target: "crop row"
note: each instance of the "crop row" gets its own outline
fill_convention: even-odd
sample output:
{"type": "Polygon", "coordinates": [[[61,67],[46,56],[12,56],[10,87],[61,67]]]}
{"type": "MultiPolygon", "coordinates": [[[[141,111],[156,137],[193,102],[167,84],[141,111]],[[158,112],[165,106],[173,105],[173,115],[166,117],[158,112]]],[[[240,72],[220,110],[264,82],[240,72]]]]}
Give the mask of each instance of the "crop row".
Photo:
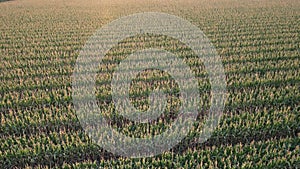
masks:
{"type": "Polygon", "coordinates": [[[54,145],[43,151],[27,150],[21,150],[14,154],[7,153],[6,158],[0,155],[0,164],[7,167],[12,166],[23,166],[27,165],[31,166],[35,166],[39,165],[44,166],[62,165],[66,166],[75,164],[82,161],[92,160],[98,160],[100,167],[112,167],[121,166],[125,168],[146,168],[151,166],[155,168],[159,167],[162,168],[166,167],[175,168],[179,168],[214,167],[227,168],[238,167],[250,167],[254,165],[262,167],[276,167],[280,166],[291,167],[296,165],[299,161],[299,138],[272,139],[264,142],[258,141],[254,141],[249,144],[225,145],[217,147],[210,147],[200,150],[196,148],[187,150],[181,154],[174,154],[171,152],[167,152],[161,155],[155,157],[138,159],[111,158],[107,156],[108,159],[105,159],[105,154],[96,146],[89,144],[76,144],[64,147],[59,145],[55,146],[54,145]],[[48,158],[44,158],[46,155],[48,158]]]}
{"type": "MultiPolygon", "coordinates": [[[[21,90],[18,90],[14,92],[8,92],[9,95],[4,94],[2,96],[2,108],[3,112],[7,107],[13,108],[14,107],[18,108],[26,106],[32,106],[38,103],[46,104],[55,101],[64,99],[65,101],[70,100],[70,84],[67,83],[63,85],[59,85],[52,83],[41,86],[42,88],[35,86],[29,90],[25,88],[21,90]],[[45,99],[44,97],[45,96],[49,99],[45,99]],[[15,102],[17,98],[19,101],[15,102]],[[10,104],[7,102],[14,102],[10,104]],[[5,95],[8,97],[6,99],[5,95]]],[[[232,95],[229,101],[234,98],[237,94],[241,94],[248,95],[254,98],[267,96],[272,94],[273,95],[279,92],[285,95],[289,93],[293,95],[298,92],[297,85],[300,80],[294,79],[289,79],[283,80],[279,79],[279,80],[273,79],[275,80],[263,81],[257,81],[246,83],[237,84],[228,86],[229,92],[232,95]],[[263,89],[267,90],[260,94],[255,94],[255,96],[252,94],[248,94],[254,91],[258,91],[259,89],[263,89]],[[284,84],[285,89],[278,89],[284,84]]],[[[203,89],[207,88],[209,86],[204,86],[203,89]]],[[[276,100],[275,96],[270,96],[272,97],[276,100]]],[[[105,92],[108,90],[104,88],[105,92]]],[[[98,88],[102,90],[104,89],[98,88]]]]}
{"type": "MultiPolygon", "coordinates": [[[[261,73],[274,72],[278,73],[284,71],[293,71],[297,72],[297,69],[299,69],[298,58],[297,57],[293,58],[289,58],[289,61],[285,60],[279,60],[269,61],[264,65],[261,63],[245,63],[242,69],[239,64],[225,64],[225,73],[230,77],[235,75],[235,76],[247,74],[261,73]],[[290,67],[286,67],[287,64],[290,67]]],[[[7,83],[16,81],[17,80],[21,80],[26,82],[27,80],[37,78],[50,77],[54,78],[57,76],[62,76],[64,75],[71,76],[72,72],[70,66],[74,64],[74,62],[62,62],[58,64],[51,67],[40,67],[36,70],[34,66],[24,69],[15,69],[9,73],[5,73],[5,75],[0,76],[1,81],[6,80],[2,85],[7,86],[12,86],[10,85],[6,85],[7,83]]],[[[198,77],[205,76],[205,70],[202,64],[191,60],[189,64],[193,64],[192,69],[198,77]],[[199,73],[199,69],[203,69],[199,73]]],[[[99,75],[100,75],[106,72],[102,70],[99,75]]]]}
{"type": "MultiPolygon", "coordinates": [[[[50,85],[48,91],[50,91],[51,95],[45,95],[50,97],[49,99],[45,99],[45,98],[39,96],[38,98],[34,99],[30,99],[26,101],[25,100],[21,100],[18,102],[14,102],[14,104],[8,105],[6,104],[8,103],[3,104],[1,109],[3,112],[10,109],[17,109],[24,110],[28,109],[25,107],[34,107],[39,104],[43,104],[41,105],[47,104],[67,102],[71,101],[70,95],[65,92],[66,91],[70,91],[70,87],[66,88],[56,89],[53,85],[52,87],[54,87],[54,91],[50,90],[51,86],[50,85]],[[66,97],[63,100],[62,97],[66,97]]],[[[268,101],[269,100],[251,102],[245,102],[231,103],[229,99],[228,102],[229,109],[232,105],[234,107],[230,108],[232,109],[240,107],[247,107],[252,105],[255,106],[259,105],[260,103],[264,103],[270,105],[280,104],[284,104],[284,100],[285,101],[291,100],[290,105],[293,101],[296,103],[300,96],[294,95],[296,93],[293,93],[285,99],[281,99],[276,99],[268,101]],[[239,104],[243,105],[241,106],[237,105],[239,104]]],[[[260,86],[259,88],[264,89],[270,89],[274,88],[273,90],[277,88],[279,88],[283,85],[287,86],[291,86],[293,88],[292,86],[297,87],[298,81],[291,80],[285,81],[276,81],[270,80],[272,81],[268,81],[265,83],[258,83],[256,84],[260,86]]],[[[236,86],[232,88],[231,87],[229,88],[231,92],[230,93],[237,89],[234,93],[246,92],[245,93],[246,95],[253,90],[253,85],[257,83],[250,83],[242,86],[236,86]],[[241,90],[240,92],[237,91],[241,90]]],[[[283,91],[289,92],[288,88],[286,87],[283,91]]],[[[265,92],[267,96],[271,93],[265,92]]],[[[254,98],[260,96],[258,95],[255,96],[251,96],[254,97],[254,98]]],[[[234,99],[235,95],[233,93],[232,96],[234,99]]],[[[278,93],[278,90],[273,92],[278,93]]],[[[283,89],[279,89],[280,92],[283,89]]],[[[41,90],[44,90],[48,88],[48,87],[44,89],[41,90]]],[[[19,97],[18,93],[16,96],[19,97]]],[[[101,99],[101,97],[98,98],[101,99]]]]}
{"type": "MultiPolygon", "coordinates": [[[[272,137],[279,137],[287,135],[294,136],[299,130],[297,123],[300,119],[297,115],[297,111],[299,111],[299,107],[297,108],[287,106],[279,108],[276,107],[257,109],[257,113],[244,112],[244,113],[233,115],[229,114],[225,114],[222,119],[218,128],[214,133],[209,143],[224,144],[228,142],[239,141],[243,140],[246,142],[250,140],[267,138],[272,137]]],[[[53,133],[68,134],[74,133],[74,137],[79,134],[75,132],[80,128],[76,116],[70,114],[68,110],[62,112],[55,110],[52,117],[46,116],[47,114],[39,113],[33,114],[32,120],[22,122],[16,119],[14,123],[7,123],[1,127],[2,138],[1,140],[2,144],[1,149],[3,153],[7,151],[13,152],[24,146],[28,147],[28,144],[32,144],[32,140],[36,140],[41,136],[53,133]],[[35,117],[40,117],[39,121],[34,121],[35,117]],[[70,126],[64,126],[69,124],[67,123],[74,124],[70,126]],[[11,144],[15,146],[15,150],[11,145],[11,144]]],[[[145,125],[138,125],[131,122],[123,125],[121,127],[116,124],[111,124],[115,129],[124,134],[132,136],[137,136],[137,134],[143,137],[148,134],[155,134],[164,127],[164,123],[160,123],[151,126],[145,125]],[[134,126],[135,130],[131,130],[134,126]]],[[[195,127],[188,136],[188,138],[192,138],[197,137],[202,129],[201,121],[197,121],[194,125],[195,127]]],[[[60,140],[59,138],[54,140],[60,140]]]]}
{"type": "MultiPolygon", "coordinates": [[[[242,23],[235,29],[231,29],[232,23],[228,22],[229,21],[223,22],[215,22],[207,23],[201,27],[207,35],[222,36],[228,36],[232,35],[239,36],[243,36],[254,35],[262,33],[266,35],[275,34],[280,31],[280,34],[292,32],[293,30],[297,30],[297,25],[294,20],[283,20],[279,23],[277,22],[269,23],[264,22],[257,24],[253,23],[252,22],[250,26],[249,23],[242,23]],[[292,26],[286,24],[292,24],[292,26]],[[215,25],[220,24],[222,25],[215,25]]],[[[87,26],[73,27],[78,25],[72,24],[70,29],[65,29],[58,27],[55,29],[49,30],[45,27],[41,27],[40,29],[34,29],[23,27],[15,27],[15,29],[9,29],[1,28],[0,30],[3,30],[1,36],[3,36],[3,40],[16,39],[24,39],[24,37],[28,38],[28,39],[32,38],[41,37],[45,39],[50,37],[54,37],[58,38],[66,36],[67,37],[72,37],[72,35],[83,35],[80,37],[85,37],[91,34],[90,32],[94,31],[95,27],[100,27],[102,23],[96,23],[96,25],[91,25],[87,26]],[[34,36],[27,36],[32,35],[34,36]]],[[[198,24],[203,24],[201,23],[195,23],[198,24]]]]}
{"type": "MultiPolygon", "coordinates": [[[[270,60],[264,64],[256,62],[245,64],[246,68],[241,68],[241,65],[239,63],[233,64],[225,64],[225,71],[229,76],[233,74],[243,74],[247,73],[253,76],[253,73],[258,72],[276,71],[276,68],[285,70],[291,69],[297,72],[299,58],[297,57],[287,60],[273,60],[275,61],[270,60]],[[292,67],[290,68],[286,68],[286,64],[292,67]]],[[[19,79],[23,79],[24,81],[29,80],[26,78],[33,77],[40,77],[37,75],[44,76],[50,76],[54,74],[60,75],[59,72],[66,74],[70,76],[71,68],[74,62],[63,62],[52,67],[41,67],[37,69],[34,67],[29,67],[25,69],[16,69],[8,72],[3,74],[1,78],[2,79],[9,82],[10,80],[19,79]]],[[[205,69],[201,63],[197,60],[189,59],[189,64],[193,65],[192,70],[196,71],[197,76],[201,75],[205,69]],[[197,71],[201,70],[201,72],[197,71]]],[[[108,65],[110,70],[113,65],[108,65]]]]}
{"type": "MultiPolygon", "coordinates": [[[[45,53],[52,52],[56,50],[64,50],[71,49],[75,52],[84,42],[83,40],[75,39],[69,39],[63,38],[63,40],[58,42],[50,39],[46,39],[45,42],[35,42],[38,44],[32,44],[32,46],[28,46],[28,42],[24,42],[24,44],[9,44],[9,40],[4,44],[0,44],[0,49],[5,53],[9,54],[14,51],[15,53],[12,55],[20,55],[24,58],[33,59],[25,54],[30,54],[30,52],[38,51],[40,53],[45,53]]],[[[290,44],[297,45],[298,41],[299,41],[296,36],[297,32],[293,34],[287,35],[281,35],[276,39],[269,37],[270,38],[264,37],[259,37],[261,36],[255,37],[251,36],[251,38],[247,37],[238,37],[230,39],[226,38],[226,42],[223,37],[216,39],[211,39],[211,42],[218,48],[232,48],[237,47],[244,48],[256,46],[257,47],[261,46],[270,47],[276,45],[286,45],[290,44]],[[240,38],[244,38],[242,42],[240,38]]],[[[102,43],[110,43],[109,39],[108,41],[101,40],[102,43]]],[[[4,57],[3,59],[8,61],[12,58],[4,57]]]]}

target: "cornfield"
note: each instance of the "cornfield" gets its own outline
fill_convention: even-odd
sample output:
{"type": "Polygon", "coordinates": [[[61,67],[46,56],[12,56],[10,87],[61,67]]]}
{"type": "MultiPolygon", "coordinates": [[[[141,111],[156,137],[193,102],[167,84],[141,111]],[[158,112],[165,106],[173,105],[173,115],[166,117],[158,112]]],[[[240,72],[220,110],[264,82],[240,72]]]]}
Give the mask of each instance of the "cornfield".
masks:
{"type": "Polygon", "coordinates": [[[14,0],[15,1],[0,1],[0,115],[1,122],[0,131],[0,168],[300,168],[300,22],[300,1],[295,0],[277,1],[263,0],[259,1],[207,0],[200,1],[192,0],[165,1],[127,0],[94,0],[86,1],[72,0],[68,1],[14,0]],[[201,133],[203,119],[209,110],[210,86],[203,62],[184,44],[177,40],[162,35],[142,34],[125,39],[107,53],[99,69],[96,80],[96,96],[98,105],[111,126],[118,132],[131,137],[150,137],[164,132],[177,116],[181,103],[178,84],[167,72],[149,69],[139,73],[131,83],[129,94],[131,103],[137,108],[146,111],[149,107],[149,94],[156,89],[160,89],[166,94],[167,104],[162,116],[149,123],[135,123],[123,117],[115,109],[112,99],[111,86],[112,74],[118,64],[131,53],[137,50],[156,47],[164,49],[184,59],[193,72],[199,83],[200,101],[200,108],[197,120],[188,134],[179,144],[164,153],[152,157],[138,158],[128,158],[116,155],[100,147],[89,138],[79,122],[72,100],[72,75],[77,57],[88,39],[98,29],[114,20],[131,14],[150,11],[167,13],[184,18],[201,29],[214,46],[222,61],[226,77],[227,95],[223,116],[217,128],[209,139],[203,143],[197,143],[196,139],[201,133]]]}

